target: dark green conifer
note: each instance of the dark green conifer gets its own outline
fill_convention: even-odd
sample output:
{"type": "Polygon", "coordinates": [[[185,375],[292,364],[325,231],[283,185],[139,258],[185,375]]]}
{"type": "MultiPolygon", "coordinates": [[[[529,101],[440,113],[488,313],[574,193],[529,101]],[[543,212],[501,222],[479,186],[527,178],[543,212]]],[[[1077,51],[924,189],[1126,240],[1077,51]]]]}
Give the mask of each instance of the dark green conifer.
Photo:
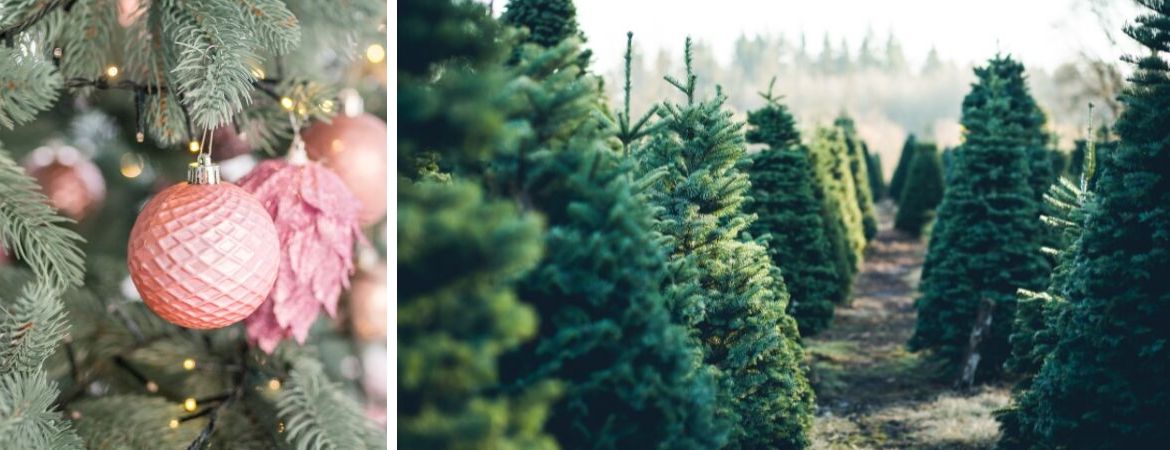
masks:
{"type": "Polygon", "coordinates": [[[1056,331],[1055,346],[1032,382],[1031,390],[1017,398],[1019,428],[1025,431],[1021,448],[1036,449],[1087,448],[1107,450],[1120,449],[1161,448],[1170,438],[1170,348],[1170,327],[1166,326],[1170,311],[1170,240],[1166,234],[1170,227],[1170,129],[1164,125],[1170,118],[1170,66],[1162,55],[1170,29],[1170,4],[1161,1],[1141,0],[1145,13],[1124,31],[1149,51],[1129,59],[1137,66],[1122,99],[1126,107],[1115,127],[1120,140],[1117,148],[1101,158],[1093,198],[1086,202],[1082,234],[1073,249],[1073,264],[1063,293],[1067,303],[1052,326],[1056,331]]]}
{"type": "Polygon", "coordinates": [[[565,388],[563,400],[555,404],[546,427],[564,448],[615,449],[639,448],[700,449],[719,448],[726,440],[728,425],[715,422],[716,389],[714,374],[702,365],[702,353],[684,326],[673,322],[660,289],[668,275],[667,256],[652,234],[653,212],[639,197],[630,176],[630,167],[612,145],[615,131],[599,119],[596,80],[575,67],[581,53],[576,39],[568,39],[550,48],[528,45],[521,50],[515,69],[524,109],[512,119],[524,121],[528,134],[519,141],[515,152],[497,158],[491,181],[496,190],[513,193],[518,203],[543,214],[550,228],[544,239],[546,254],[535,269],[518,283],[518,293],[536,308],[542,320],[537,339],[506,355],[500,366],[506,389],[527,388],[544,380],[559,380],[565,388]]]}
{"type": "MultiPolygon", "coordinates": [[[[462,179],[451,182],[409,181],[416,175],[410,166],[400,164],[398,192],[398,368],[398,445],[408,449],[556,449],[556,441],[541,430],[555,391],[555,384],[541,383],[528,390],[505,393],[497,388],[497,357],[535,335],[538,320],[531,307],[517,300],[512,282],[535,265],[542,253],[540,219],[534,215],[521,213],[511,200],[486,197],[479,185],[462,179]]],[[[414,0],[401,8],[399,42],[409,48],[429,47],[439,50],[429,56],[417,53],[398,72],[399,117],[412,125],[399,132],[400,161],[410,161],[426,149],[448,164],[479,158],[492,153],[491,143],[511,139],[501,119],[509,112],[497,106],[494,96],[503,90],[505,77],[498,66],[504,51],[480,41],[497,42],[496,29],[483,7],[474,3],[414,0]],[[455,58],[462,63],[448,67],[440,81],[431,82],[430,70],[455,58]],[[466,117],[453,121],[434,105],[467,111],[466,117]],[[435,28],[457,31],[453,34],[433,34],[435,28]]]]}
{"type": "MultiPolygon", "coordinates": [[[[533,43],[546,48],[552,47],[569,38],[575,38],[583,45],[587,40],[585,34],[579,28],[576,16],[576,8],[572,0],[509,0],[499,20],[506,25],[529,30],[524,42],[533,43]]],[[[587,68],[591,54],[591,50],[582,50],[577,63],[582,72],[587,68]]]]}
{"type": "Polygon", "coordinates": [[[874,205],[874,198],[870,188],[871,183],[866,155],[863,142],[858,135],[854,121],[846,115],[840,115],[833,124],[842,131],[849,160],[849,164],[854,184],[855,196],[861,216],[863,235],[867,242],[877,236],[877,220],[874,205]]]}
{"type": "Polygon", "coordinates": [[[891,179],[887,192],[890,198],[897,202],[900,198],[903,185],[914,156],[916,147],[916,139],[914,134],[910,134],[904,143],[896,166],[891,179]]]}
{"type": "Polygon", "coordinates": [[[1035,132],[1023,127],[1040,125],[1029,119],[1033,111],[1016,103],[1008,76],[1020,65],[1009,58],[997,56],[987,66],[975,69],[978,80],[965,100],[962,121],[965,130],[965,142],[954,152],[952,172],[939,207],[920,288],[917,326],[910,344],[912,349],[929,349],[945,363],[947,371],[958,375],[963,384],[998,376],[1010,351],[1008,340],[1015,311],[1016,289],[1040,290],[1046,283],[1048,264],[1039,250],[1044,231],[1036,219],[1040,213],[1037,197],[1031,189],[1031,146],[1035,132]]]}
{"type": "Polygon", "coordinates": [[[883,176],[883,168],[880,154],[870,152],[867,145],[863,140],[862,145],[863,153],[866,160],[870,189],[874,202],[878,202],[884,198],[886,194],[886,187],[883,176]]]}
{"type": "Polygon", "coordinates": [[[775,265],[780,268],[791,298],[787,312],[796,319],[802,336],[814,334],[827,327],[833,316],[835,304],[844,302],[846,291],[841,285],[821,216],[822,206],[815,193],[817,185],[806,148],[801,145],[794,118],[779,98],[773,96],[771,88],[763,96],[768,103],[763,108],[748,113],[748,123],[751,127],[746,134],[748,142],[767,145],[764,149],[752,155],[749,173],[751,182],[750,199],[744,209],[758,217],[749,229],[756,236],[768,236],[768,251],[775,265]]]}
{"type": "Polygon", "coordinates": [[[699,270],[673,274],[682,283],[685,276],[695,276],[703,292],[705,316],[692,330],[696,338],[705,345],[705,359],[722,373],[719,407],[720,415],[731,424],[730,448],[755,449],[797,449],[807,447],[813,409],[813,394],[807,382],[796,322],[785,312],[789,298],[779,270],[768,257],[766,246],[744,233],[755,217],[741,211],[750,185],[747,174],[739,169],[747,156],[741,123],[733,122],[731,113],[723,109],[724,96],[697,102],[694,90],[696,78],[691,69],[691,44],[688,38],[686,49],[686,77],[682,82],[668,76],[667,80],[686,95],[686,104],[665,103],[659,110],[660,126],[644,147],[634,152],[645,170],[657,172],[646,198],[659,210],[658,227],[669,240],[671,258],[690,261],[699,270]]]}
{"type": "Polygon", "coordinates": [[[927,142],[917,142],[915,148],[915,152],[898,205],[894,227],[914,237],[920,237],[926,228],[934,219],[936,210],[943,197],[944,191],[944,180],[942,162],[935,144],[927,142]]]}
{"type": "Polygon", "coordinates": [[[811,159],[822,193],[822,200],[825,204],[827,225],[836,229],[826,235],[831,239],[835,254],[843,253],[847,259],[847,278],[851,280],[861,267],[866,241],[864,234],[862,216],[856,196],[856,191],[844,134],[838,127],[828,127],[817,130],[810,146],[811,159]]]}

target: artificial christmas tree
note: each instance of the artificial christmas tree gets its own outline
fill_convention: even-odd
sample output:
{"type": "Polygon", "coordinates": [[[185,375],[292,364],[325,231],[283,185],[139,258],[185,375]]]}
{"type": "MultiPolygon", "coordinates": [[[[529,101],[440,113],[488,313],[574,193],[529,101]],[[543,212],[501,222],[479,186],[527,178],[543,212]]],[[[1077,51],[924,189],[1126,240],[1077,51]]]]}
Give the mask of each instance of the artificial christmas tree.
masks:
{"type": "Polygon", "coordinates": [[[921,236],[925,228],[934,220],[936,209],[943,198],[944,182],[942,163],[935,144],[926,142],[916,142],[914,150],[914,154],[899,201],[894,224],[895,228],[916,238],[921,236]]]}
{"type": "Polygon", "coordinates": [[[738,169],[747,154],[741,127],[722,106],[725,99],[721,94],[708,101],[696,101],[691,42],[688,38],[685,53],[686,72],[684,80],[666,79],[686,96],[686,104],[664,103],[659,110],[660,126],[643,147],[633,151],[645,171],[659,171],[645,196],[657,207],[659,230],[666,236],[672,260],[691,260],[674,268],[694,267],[699,270],[673,273],[678,283],[692,276],[702,290],[704,315],[691,331],[703,345],[705,360],[721,372],[718,414],[732,424],[729,447],[790,449],[807,447],[814,396],[806,380],[796,323],[785,311],[789,298],[779,270],[773,265],[765,246],[743,233],[755,218],[741,211],[750,184],[747,175],[738,169]]]}
{"type": "Polygon", "coordinates": [[[514,151],[497,157],[490,180],[496,191],[506,192],[547,218],[546,255],[517,285],[518,294],[534,306],[542,321],[536,339],[505,355],[501,362],[501,384],[509,389],[526,388],[552,379],[564,384],[564,397],[553,406],[546,429],[565,448],[718,448],[726,441],[726,423],[715,422],[716,380],[702,363],[702,353],[683,326],[673,322],[660,289],[667,277],[667,254],[654,242],[652,210],[641,201],[629,174],[631,168],[611,146],[614,130],[597,118],[597,82],[592,75],[579,73],[580,49],[576,39],[568,39],[547,49],[534,45],[523,46],[514,62],[516,82],[527,106],[512,118],[527,123],[532,134],[520,139],[514,151]]]}
{"type": "Polygon", "coordinates": [[[910,342],[913,349],[929,349],[946,364],[945,369],[965,384],[997,377],[1010,351],[1008,340],[1014,315],[1017,288],[1038,290],[1044,286],[1049,265],[1039,250],[1044,231],[1037,220],[1040,210],[1030,184],[1030,132],[1018,116],[1030,117],[1032,111],[1013,102],[1010,80],[1002,78],[1003,66],[1019,65],[1009,58],[997,56],[975,72],[979,79],[964,103],[965,142],[955,152],[952,172],[937,214],[917,303],[918,317],[915,333],[910,342]]]}
{"type": "Polygon", "coordinates": [[[900,198],[905,181],[916,150],[916,139],[914,134],[910,134],[907,138],[902,147],[900,155],[889,185],[887,193],[896,203],[900,198]]]}
{"type": "Polygon", "coordinates": [[[748,142],[768,145],[751,156],[751,165],[748,171],[751,182],[750,198],[743,210],[758,217],[748,230],[755,236],[769,235],[768,250],[775,265],[780,268],[790,295],[789,314],[796,319],[802,336],[811,335],[827,327],[833,317],[834,305],[844,302],[847,292],[833,263],[831,248],[821,216],[821,203],[816,195],[817,185],[806,148],[801,145],[794,119],[787,109],[770,90],[761,94],[768,103],[765,107],[749,113],[747,123],[752,127],[745,133],[748,142]]]}
{"type": "Polygon", "coordinates": [[[1165,230],[1170,228],[1170,179],[1166,172],[1170,159],[1165,122],[1170,103],[1167,62],[1159,52],[1165,48],[1164,37],[1169,30],[1170,6],[1162,2],[1141,1],[1145,13],[1124,31],[1151,52],[1128,59],[1137,66],[1122,97],[1126,107],[1115,126],[1120,141],[1116,149],[1101,158],[1093,198],[1086,202],[1082,232],[1072,251],[1073,265],[1063,292],[1067,303],[1054,324],[1055,346],[1032,382],[1031,390],[1016,400],[1022,411],[1017,417],[1027,440],[1016,448],[1044,449],[1067,448],[1124,449],[1157,447],[1170,438],[1170,421],[1164,412],[1170,403],[1170,363],[1164,343],[1170,339],[1164,320],[1170,310],[1170,290],[1163,275],[1170,272],[1170,257],[1165,230]]]}
{"type": "Polygon", "coordinates": [[[370,62],[352,58],[359,46],[384,45],[384,3],[358,0],[339,5],[293,0],[256,0],[245,3],[158,0],[149,2],[85,1],[7,2],[0,14],[0,34],[9,45],[0,50],[0,137],[18,157],[57,138],[85,151],[105,180],[105,199],[86,221],[74,226],[46,216],[25,201],[36,198],[28,185],[10,179],[0,180],[3,239],[16,261],[0,269],[0,305],[9,317],[36,332],[1,331],[37,348],[11,348],[29,359],[3,357],[12,372],[0,397],[0,441],[13,448],[380,448],[385,437],[364,417],[357,380],[362,364],[344,362],[357,352],[346,331],[321,321],[310,331],[305,348],[279,349],[268,356],[248,345],[242,324],[209,331],[186,330],[160,319],[146,305],[175,304],[154,294],[187,286],[186,301],[197,297],[227,309],[183,312],[185,325],[224,326],[249,311],[254,296],[267,296],[265,273],[281,251],[256,215],[251,194],[224,186],[199,188],[184,184],[162,193],[157,191],[180,180],[194,152],[214,157],[214,130],[238,124],[256,149],[281,148],[291,133],[290,112],[303,121],[326,119],[336,111],[335,90],[343,84],[378,93],[366,80],[341,76],[351,66],[370,62]],[[45,291],[40,286],[48,275],[76,270],[71,283],[45,291]],[[86,238],[73,248],[55,230],[70,227],[86,238]],[[146,203],[142,227],[128,243],[136,213],[146,203]],[[127,272],[127,258],[135,260],[134,276],[143,289],[139,293],[127,272]],[[58,440],[74,432],[76,443],[58,440]]]}
{"type": "Polygon", "coordinates": [[[872,181],[869,173],[867,156],[864,148],[865,144],[857,134],[856,126],[851,118],[845,115],[841,115],[834,122],[834,126],[840,129],[843,134],[849,160],[849,164],[854,183],[855,196],[861,216],[863,234],[867,242],[877,235],[877,220],[874,208],[874,198],[870,185],[872,181]]]}

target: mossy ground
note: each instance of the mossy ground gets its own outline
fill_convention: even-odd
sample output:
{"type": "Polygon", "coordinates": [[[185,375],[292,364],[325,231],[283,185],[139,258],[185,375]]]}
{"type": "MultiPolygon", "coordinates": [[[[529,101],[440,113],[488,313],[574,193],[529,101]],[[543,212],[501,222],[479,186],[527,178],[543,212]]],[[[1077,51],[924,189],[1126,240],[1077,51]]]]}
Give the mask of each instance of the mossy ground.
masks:
{"type": "Polygon", "coordinates": [[[879,206],[880,232],[868,250],[864,268],[855,281],[853,302],[837,309],[833,325],[819,335],[805,340],[811,380],[817,393],[818,409],[813,431],[814,450],[891,449],[938,449],[961,450],[990,449],[1000,432],[991,412],[1006,405],[1010,396],[1008,386],[989,386],[966,392],[953,391],[949,381],[933,378],[936,371],[922,355],[908,352],[905,346],[915,327],[914,297],[925,250],[925,240],[916,241],[892,229],[893,206],[887,202],[879,206]]]}

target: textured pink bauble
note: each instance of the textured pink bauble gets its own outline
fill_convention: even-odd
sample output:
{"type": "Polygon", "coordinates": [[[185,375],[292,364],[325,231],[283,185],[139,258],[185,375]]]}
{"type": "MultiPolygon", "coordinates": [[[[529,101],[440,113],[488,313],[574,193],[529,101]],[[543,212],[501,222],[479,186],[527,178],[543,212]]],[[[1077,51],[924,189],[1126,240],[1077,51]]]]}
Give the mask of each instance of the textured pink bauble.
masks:
{"type": "Polygon", "coordinates": [[[350,308],[354,335],[361,341],[383,341],[387,334],[388,301],[387,278],[386,266],[381,263],[371,268],[361,270],[353,280],[350,296],[350,308]]]}
{"type": "Polygon", "coordinates": [[[148,307],[165,320],[184,327],[198,329],[221,328],[243,320],[260,306],[273,286],[280,260],[280,250],[275,227],[269,215],[257,200],[245,191],[228,182],[207,185],[180,183],[163,190],[148,203],[138,217],[131,232],[128,251],[129,273],[140,295],[148,307]]]}
{"type": "Polygon", "coordinates": [[[318,122],[307,128],[303,135],[307,151],[311,159],[321,162],[339,175],[363,205],[359,218],[364,226],[376,223],[385,216],[387,205],[387,151],[386,147],[387,129],[385,122],[375,116],[365,113],[351,117],[343,114],[333,118],[331,123],[318,122]]]}

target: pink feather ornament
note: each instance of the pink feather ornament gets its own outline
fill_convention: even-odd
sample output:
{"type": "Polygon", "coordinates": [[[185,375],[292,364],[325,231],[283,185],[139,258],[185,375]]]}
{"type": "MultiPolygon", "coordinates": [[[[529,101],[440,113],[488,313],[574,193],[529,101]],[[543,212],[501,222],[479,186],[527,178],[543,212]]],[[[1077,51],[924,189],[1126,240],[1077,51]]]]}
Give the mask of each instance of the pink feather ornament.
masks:
{"type": "Polygon", "coordinates": [[[331,317],[336,315],[339,296],[349,285],[349,277],[353,271],[353,251],[355,242],[363,240],[359,222],[360,202],[337,175],[321,164],[308,160],[299,139],[295,139],[288,158],[264,161],[238,182],[239,186],[254,195],[274,219],[282,251],[276,282],[267,299],[245,322],[249,341],[271,354],[281,341],[291,336],[303,345],[311,326],[323,309],[331,317]]]}

